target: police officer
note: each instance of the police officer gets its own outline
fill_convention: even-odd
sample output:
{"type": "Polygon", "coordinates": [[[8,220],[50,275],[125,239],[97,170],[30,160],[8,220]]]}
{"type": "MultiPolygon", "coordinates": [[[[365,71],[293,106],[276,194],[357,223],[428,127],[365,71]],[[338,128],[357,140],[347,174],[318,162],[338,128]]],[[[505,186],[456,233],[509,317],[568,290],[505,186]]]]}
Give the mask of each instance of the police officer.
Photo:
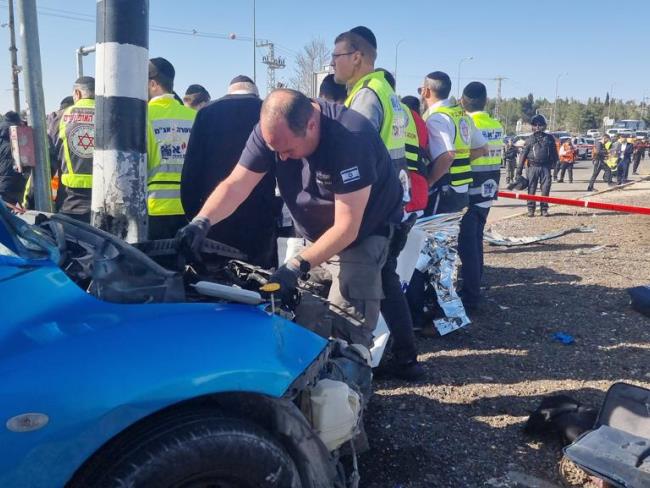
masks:
{"type": "MultiPolygon", "coordinates": [[[[405,130],[407,123],[407,116],[394,90],[394,78],[384,70],[376,70],[374,65],[377,54],[377,41],[371,30],[363,26],[358,26],[337,36],[332,56],[332,64],[336,83],[346,83],[349,95],[345,101],[346,106],[366,117],[378,132],[389,153],[403,186],[403,195],[405,203],[410,200],[410,191],[405,154],[405,130]]],[[[416,380],[425,373],[418,363],[412,324],[407,302],[396,270],[398,257],[405,244],[408,231],[408,223],[397,230],[391,243],[388,259],[382,271],[382,281],[385,298],[381,303],[381,310],[393,338],[392,350],[395,357],[394,373],[403,379],[416,380]]]]}
{"type": "MultiPolygon", "coordinates": [[[[465,114],[463,108],[449,98],[451,90],[451,78],[445,73],[438,70],[427,75],[418,91],[426,108],[423,118],[427,126],[431,167],[428,177],[430,192],[428,205],[425,215],[461,212],[469,205],[469,186],[473,180],[472,176],[471,161],[487,154],[487,143],[481,132],[477,130],[471,118],[465,114]]],[[[423,335],[433,335],[436,331],[430,326],[422,323],[424,301],[425,273],[416,269],[407,290],[407,296],[414,321],[421,324],[423,335]]],[[[449,236],[452,240],[458,236],[449,236]]]]}
{"type": "MultiPolygon", "coordinates": [[[[528,137],[521,153],[517,172],[518,176],[521,175],[525,162],[527,164],[528,194],[535,195],[537,190],[537,186],[540,186],[542,196],[549,196],[552,181],[551,172],[553,167],[559,158],[555,141],[553,136],[545,132],[547,124],[544,115],[538,114],[531,119],[531,125],[534,133],[528,137]]],[[[535,201],[527,201],[528,216],[533,218],[535,211],[535,201]]],[[[541,216],[548,217],[548,203],[540,202],[541,216]]]]}
{"type": "Polygon", "coordinates": [[[92,179],[95,129],[95,80],[91,77],[85,76],[77,79],[73,87],[73,105],[64,110],[60,120],[58,136],[55,142],[55,152],[62,155],[61,181],[65,195],[59,211],[64,214],[89,224],[91,213],[92,179]]]}
{"type": "Polygon", "coordinates": [[[191,130],[197,111],[184,106],[173,92],[173,86],[175,71],[171,63],[163,58],[154,58],[149,61],[149,71],[148,92],[149,96],[148,113],[149,120],[148,151],[148,188],[147,203],[149,218],[149,239],[161,239],[174,237],[177,230],[188,222],[181,203],[180,188],[182,169],[191,130]]]}
{"type": "Polygon", "coordinates": [[[298,91],[278,88],[268,96],[262,106],[260,121],[250,136],[238,164],[230,175],[216,188],[192,222],[178,232],[177,242],[181,250],[197,252],[211,224],[224,220],[244,201],[266,173],[274,169],[280,193],[290,211],[298,233],[313,244],[278,268],[270,280],[281,285],[280,292],[284,300],[296,287],[299,276],[319,264],[332,274],[332,283],[328,297],[334,311],[339,308],[355,319],[363,335],[363,345],[371,346],[372,332],[377,322],[382,294],[382,269],[385,263],[392,229],[401,219],[401,188],[388,153],[377,133],[364,117],[340,105],[322,100],[312,101],[298,91]]]}
{"type": "Polygon", "coordinates": [[[494,200],[496,200],[500,177],[501,156],[503,148],[503,126],[484,111],[487,100],[487,93],[485,85],[479,82],[471,82],[464,88],[461,100],[461,105],[472,119],[476,127],[488,141],[488,155],[471,160],[472,176],[473,180],[468,190],[470,206],[461,221],[458,250],[462,265],[463,286],[460,292],[465,307],[471,311],[478,306],[480,295],[480,287],[483,271],[483,235],[487,217],[494,200]]]}

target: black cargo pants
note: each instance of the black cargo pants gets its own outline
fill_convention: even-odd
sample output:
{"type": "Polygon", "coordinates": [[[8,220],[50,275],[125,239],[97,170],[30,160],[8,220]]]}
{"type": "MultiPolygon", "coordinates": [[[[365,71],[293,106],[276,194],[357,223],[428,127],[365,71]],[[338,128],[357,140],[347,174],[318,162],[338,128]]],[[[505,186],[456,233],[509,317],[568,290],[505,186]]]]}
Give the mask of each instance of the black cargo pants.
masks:
{"type": "MultiPolygon", "coordinates": [[[[527,169],[527,179],[529,180],[528,193],[530,195],[535,195],[537,191],[537,187],[540,187],[542,196],[549,196],[552,182],[551,171],[551,166],[529,165],[527,169]]],[[[537,203],[533,201],[527,201],[528,211],[534,211],[537,203]]],[[[542,211],[548,210],[548,203],[540,202],[540,207],[542,211]]]]}

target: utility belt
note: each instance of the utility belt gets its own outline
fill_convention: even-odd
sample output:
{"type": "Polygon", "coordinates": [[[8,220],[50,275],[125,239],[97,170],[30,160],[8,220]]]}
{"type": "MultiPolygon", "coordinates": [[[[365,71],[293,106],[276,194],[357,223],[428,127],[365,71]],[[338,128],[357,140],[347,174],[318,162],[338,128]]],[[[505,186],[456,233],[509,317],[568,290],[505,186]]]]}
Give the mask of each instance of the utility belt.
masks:
{"type": "Polygon", "coordinates": [[[536,167],[549,167],[549,168],[553,167],[554,162],[548,162],[544,163],[532,161],[528,160],[528,162],[529,166],[536,167]]]}

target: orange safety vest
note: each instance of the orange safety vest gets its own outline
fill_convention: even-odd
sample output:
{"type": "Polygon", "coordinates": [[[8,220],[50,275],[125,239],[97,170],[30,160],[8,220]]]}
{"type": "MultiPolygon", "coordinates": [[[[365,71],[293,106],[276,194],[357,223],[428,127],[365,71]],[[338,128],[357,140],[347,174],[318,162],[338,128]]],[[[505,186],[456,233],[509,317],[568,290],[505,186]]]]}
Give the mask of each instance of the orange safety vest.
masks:
{"type": "Polygon", "coordinates": [[[564,150],[563,154],[560,153],[559,156],[561,162],[569,163],[573,163],[575,160],[575,153],[574,148],[570,145],[566,143],[564,143],[561,147],[560,152],[564,150]]]}

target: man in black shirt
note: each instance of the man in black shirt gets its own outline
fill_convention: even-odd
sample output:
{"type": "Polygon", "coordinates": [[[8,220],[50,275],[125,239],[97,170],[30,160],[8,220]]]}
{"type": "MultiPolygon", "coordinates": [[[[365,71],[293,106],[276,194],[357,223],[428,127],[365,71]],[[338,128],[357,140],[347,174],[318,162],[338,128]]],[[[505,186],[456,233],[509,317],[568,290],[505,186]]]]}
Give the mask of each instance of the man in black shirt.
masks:
{"type": "Polygon", "coordinates": [[[177,236],[179,246],[196,252],[211,225],[229,216],[247,197],[268,172],[274,169],[280,193],[290,211],[298,233],[313,243],[299,255],[278,268],[270,280],[281,285],[280,293],[283,297],[294,292],[299,275],[320,264],[333,275],[329,298],[334,308],[342,309],[354,318],[366,333],[366,347],[371,345],[370,334],[377,322],[382,294],[381,271],[386,259],[393,226],[400,223],[402,191],[388,152],[378,134],[363,116],[340,105],[320,100],[313,102],[296,90],[278,89],[271,93],[263,103],[260,121],[249,138],[238,164],[230,175],[212,193],[201,210],[189,225],[180,230],[177,236]]]}
{"type": "MultiPolygon", "coordinates": [[[[228,176],[236,165],[248,138],[259,119],[262,102],[259,97],[256,85],[247,76],[237,76],[230,83],[227,95],[211,103],[198,112],[190,135],[181,178],[181,199],[187,218],[192,219],[197,214],[215,187],[228,176]]],[[[250,196],[230,217],[212,226],[208,237],[239,249],[247,255],[250,263],[267,268],[275,266],[277,262],[276,241],[276,221],[279,205],[276,201],[274,173],[270,171],[252,192],[250,196]]]]}
{"type": "MultiPolygon", "coordinates": [[[[531,119],[531,123],[533,130],[533,134],[527,139],[521,154],[519,166],[517,173],[521,175],[523,165],[527,160],[527,178],[529,181],[528,194],[535,195],[539,184],[542,196],[549,196],[552,180],[550,171],[559,158],[556,145],[553,136],[545,132],[546,126],[546,120],[543,116],[538,114],[531,119]]],[[[535,210],[535,201],[527,201],[528,216],[533,218],[535,210]]],[[[548,203],[540,202],[541,216],[548,217],[548,203]]]]}

